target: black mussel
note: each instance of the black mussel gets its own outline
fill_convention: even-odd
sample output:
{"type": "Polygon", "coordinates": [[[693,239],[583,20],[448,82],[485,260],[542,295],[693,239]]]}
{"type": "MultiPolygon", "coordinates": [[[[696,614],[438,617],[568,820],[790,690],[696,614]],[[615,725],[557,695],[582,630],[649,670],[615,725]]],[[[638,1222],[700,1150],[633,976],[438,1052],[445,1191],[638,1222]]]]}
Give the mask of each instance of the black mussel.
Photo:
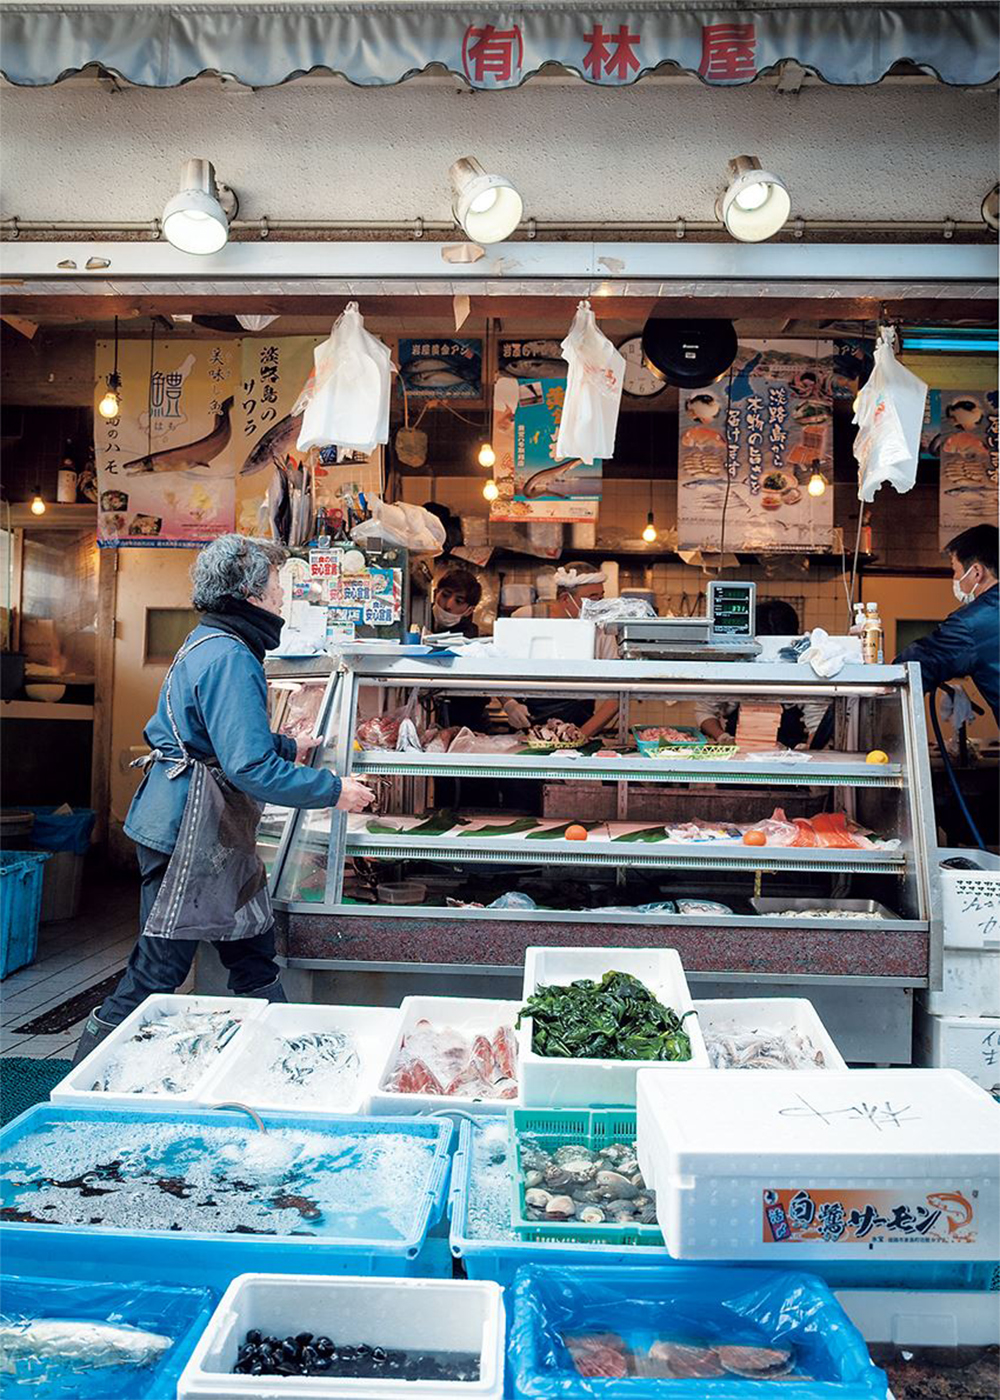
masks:
{"type": "Polygon", "coordinates": [[[334,1350],[334,1344],[330,1338],[326,1336],[321,1336],[316,1339],[314,1345],[321,1354],[328,1354],[334,1350]]]}
{"type": "Polygon", "coordinates": [[[297,1358],[299,1350],[295,1342],[292,1338],[288,1337],[280,1344],[280,1353],[283,1358],[292,1359],[297,1358]]]}
{"type": "Polygon", "coordinates": [[[372,1351],[372,1358],[380,1364],[384,1364],[387,1359],[388,1354],[386,1350],[379,1346],[375,1346],[372,1351]]]}
{"type": "Polygon", "coordinates": [[[259,1346],[262,1340],[262,1335],[259,1329],[250,1329],[246,1335],[246,1343],[255,1346],[259,1346]]]}
{"type": "Polygon", "coordinates": [[[296,1335],[294,1339],[297,1344],[301,1347],[304,1347],[312,1343],[314,1335],[312,1332],[303,1332],[296,1335]]]}
{"type": "Polygon", "coordinates": [[[260,1375],[264,1373],[264,1364],[259,1358],[256,1358],[250,1363],[249,1367],[248,1374],[253,1375],[260,1375]]]}
{"type": "Polygon", "coordinates": [[[301,1357],[303,1364],[312,1365],[319,1358],[319,1354],[315,1347],[308,1345],[304,1345],[302,1349],[301,1357]]]}

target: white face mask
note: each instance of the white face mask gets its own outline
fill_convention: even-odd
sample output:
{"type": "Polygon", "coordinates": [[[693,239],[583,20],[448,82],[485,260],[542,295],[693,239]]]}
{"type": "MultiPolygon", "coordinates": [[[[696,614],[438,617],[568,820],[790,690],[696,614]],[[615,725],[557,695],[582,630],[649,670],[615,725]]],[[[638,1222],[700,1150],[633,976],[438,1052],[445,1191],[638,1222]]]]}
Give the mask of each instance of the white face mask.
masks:
{"type": "Polygon", "coordinates": [[[437,626],[445,628],[454,628],[459,626],[465,619],[465,614],[451,612],[434,605],[433,610],[434,621],[437,626]]]}
{"type": "Polygon", "coordinates": [[[960,605],[965,605],[974,600],[975,596],[975,585],[970,593],[966,593],[961,586],[963,581],[975,566],[973,565],[968,568],[959,579],[953,581],[953,594],[960,605]]]}

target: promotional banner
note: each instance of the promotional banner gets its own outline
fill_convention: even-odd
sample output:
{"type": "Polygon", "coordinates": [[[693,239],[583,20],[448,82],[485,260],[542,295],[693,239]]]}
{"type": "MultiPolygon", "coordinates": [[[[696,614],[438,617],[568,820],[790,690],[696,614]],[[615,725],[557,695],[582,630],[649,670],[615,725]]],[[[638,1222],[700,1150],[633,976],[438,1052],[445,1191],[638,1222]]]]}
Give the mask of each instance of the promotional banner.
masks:
{"type": "Polygon", "coordinates": [[[398,343],[398,359],[400,383],[409,396],[424,398],[458,398],[478,400],[482,398],[482,341],[478,339],[443,339],[427,340],[400,339],[398,343]]]}
{"type": "Polygon", "coordinates": [[[299,451],[296,445],[303,415],[290,412],[313,370],[313,351],[324,337],[257,338],[237,342],[241,377],[236,440],[236,528],[242,533],[266,537],[272,534],[269,503],[276,493],[278,470],[290,463],[298,467],[308,455],[299,451]]]}
{"type": "Polygon", "coordinates": [[[566,378],[518,379],[500,375],[495,386],[492,444],[498,458],[493,472],[500,496],[491,506],[491,519],[498,521],[535,521],[563,522],[597,521],[602,487],[602,463],[585,464],[576,459],[558,459],[554,453],[566,390],[566,378]]]}
{"type": "MultiPolygon", "coordinates": [[[[147,340],[124,340],[119,343],[118,368],[121,380],[119,417],[108,420],[95,411],[95,456],[98,478],[98,542],[103,546],[195,546],[235,528],[235,436],[239,412],[239,342],[169,340],[151,343],[147,340]]],[[[113,343],[97,342],[95,404],[102,397],[115,360],[113,343]]]]}
{"type": "Polygon", "coordinates": [[[792,551],[830,548],[833,542],[833,382],[839,366],[829,342],[762,341],[741,343],[731,372],[706,389],[678,390],[678,548],[719,550],[724,532],[725,549],[736,551],[792,551]],[[823,494],[810,494],[809,482],[822,477],[823,494]]]}
{"type": "Polygon", "coordinates": [[[939,539],[942,550],[958,534],[974,525],[996,522],[998,513],[998,391],[968,391],[931,389],[927,396],[924,430],[921,439],[921,456],[939,460],[939,539]]]}

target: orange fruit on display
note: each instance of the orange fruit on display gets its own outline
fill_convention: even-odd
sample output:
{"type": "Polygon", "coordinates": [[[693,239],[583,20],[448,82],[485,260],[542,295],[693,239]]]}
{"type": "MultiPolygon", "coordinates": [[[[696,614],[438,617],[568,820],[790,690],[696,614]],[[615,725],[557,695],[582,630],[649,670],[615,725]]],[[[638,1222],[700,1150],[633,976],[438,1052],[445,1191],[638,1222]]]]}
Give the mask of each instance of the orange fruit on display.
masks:
{"type": "Polygon", "coordinates": [[[880,765],[887,764],[889,760],[888,754],[884,751],[876,749],[868,753],[866,759],[866,763],[872,765],[880,765]]]}
{"type": "Polygon", "coordinates": [[[743,834],[743,844],[750,846],[765,846],[767,843],[767,836],[762,830],[752,829],[743,834]]]}
{"type": "Polygon", "coordinates": [[[569,826],[566,830],[564,839],[576,841],[584,841],[588,839],[588,834],[587,830],[584,826],[577,824],[569,826]]]}

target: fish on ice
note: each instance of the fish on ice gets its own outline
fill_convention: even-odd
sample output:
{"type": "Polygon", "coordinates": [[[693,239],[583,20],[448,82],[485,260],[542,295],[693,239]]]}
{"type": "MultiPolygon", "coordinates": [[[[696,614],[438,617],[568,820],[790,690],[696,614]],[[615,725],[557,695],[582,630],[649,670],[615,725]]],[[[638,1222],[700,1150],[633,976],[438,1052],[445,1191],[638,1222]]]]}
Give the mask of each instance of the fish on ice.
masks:
{"type": "Polygon", "coordinates": [[[207,434],[193,442],[176,447],[165,449],[133,459],[123,465],[122,471],[130,475],[194,470],[206,467],[225,450],[232,436],[231,416],[234,400],[230,397],[224,401],[215,417],[213,429],[207,434]]]}
{"type": "Polygon", "coordinates": [[[0,1374],[17,1374],[20,1362],[50,1361],[69,1368],[85,1370],[121,1365],[140,1367],[155,1361],[173,1345],[172,1338],[126,1325],[118,1325],[90,1320],[34,1318],[17,1321],[0,1318],[0,1374]]]}

